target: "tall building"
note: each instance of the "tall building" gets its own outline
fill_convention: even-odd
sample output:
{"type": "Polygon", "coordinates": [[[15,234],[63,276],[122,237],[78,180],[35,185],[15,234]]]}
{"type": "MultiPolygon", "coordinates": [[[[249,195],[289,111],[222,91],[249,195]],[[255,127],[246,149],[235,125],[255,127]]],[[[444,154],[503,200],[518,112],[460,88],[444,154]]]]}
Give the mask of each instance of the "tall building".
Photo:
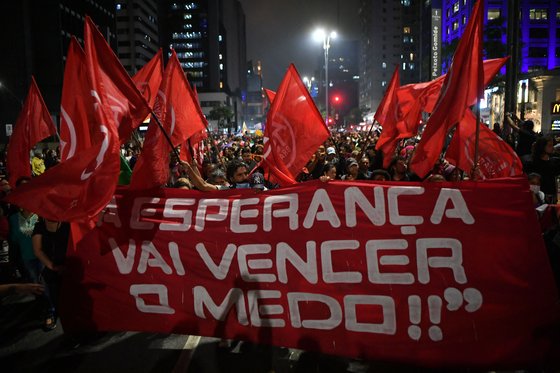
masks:
{"type": "MultiPolygon", "coordinates": [[[[350,110],[359,107],[359,78],[360,44],[359,40],[336,40],[331,43],[329,51],[329,108],[330,113],[329,118],[334,118],[335,125],[342,126],[344,123],[344,118],[350,110]]],[[[318,68],[315,73],[316,77],[314,80],[308,83],[311,93],[313,93],[312,87],[316,81],[321,82],[318,96],[315,99],[318,107],[324,110],[325,102],[324,75],[324,57],[322,57],[318,68]]]]}
{"type": "MultiPolygon", "coordinates": [[[[520,0],[520,73],[527,73],[540,70],[550,70],[560,67],[560,16],[560,5],[558,1],[529,0],[520,0]]],[[[451,44],[463,34],[475,0],[443,0],[443,29],[442,40],[444,44],[451,44]]],[[[506,34],[508,11],[508,0],[486,0],[485,5],[484,16],[485,42],[498,41],[501,45],[506,45],[506,34]]],[[[494,58],[496,43],[492,43],[492,48],[486,48],[486,54],[494,58]]],[[[505,54],[505,49],[499,51],[505,54]]]]}
{"type": "Polygon", "coordinates": [[[262,80],[262,68],[260,60],[254,63],[250,60],[247,64],[247,91],[244,103],[244,117],[243,121],[249,129],[262,129],[265,118],[265,112],[267,105],[267,99],[264,94],[262,80]]]}
{"type": "Polygon", "coordinates": [[[401,84],[405,84],[420,81],[419,69],[420,19],[417,15],[420,9],[421,0],[402,0],[398,2],[385,0],[362,0],[360,3],[359,14],[361,22],[361,42],[359,98],[360,107],[367,107],[373,112],[377,107],[391,78],[395,68],[399,67],[401,78],[401,84]]]}
{"type": "Polygon", "coordinates": [[[121,62],[129,74],[133,75],[147,63],[157,52],[159,48],[158,15],[157,0],[117,0],[115,5],[118,48],[118,55],[121,62]]]}
{"type": "Polygon", "coordinates": [[[116,45],[115,20],[115,2],[111,0],[80,0],[38,1],[23,0],[19,1],[0,1],[0,19],[4,32],[0,33],[0,44],[3,49],[0,67],[0,140],[5,143],[7,139],[5,129],[7,124],[14,124],[30,84],[32,75],[34,75],[47,105],[53,116],[57,117],[59,112],[64,66],[67,50],[71,36],[76,36],[79,41],[83,43],[83,27],[86,14],[90,16],[114,49],[116,45]]]}
{"type": "Polygon", "coordinates": [[[191,83],[196,86],[200,95],[201,104],[204,113],[208,114],[213,106],[222,105],[230,106],[234,113],[234,126],[239,126],[242,118],[242,93],[246,91],[246,50],[245,17],[243,9],[238,0],[201,0],[195,1],[168,0],[160,2],[160,35],[165,54],[169,56],[171,48],[176,50],[180,62],[191,83]]]}
{"type": "MultiPolygon", "coordinates": [[[[554,103],[560,103],[560,79],[558,67],[560,67],[560,3],[556,1],[534,0],[519,0],[519,36],[517,41],[520,51],[519,56],[517,98],[517,115],[523,119],[530,119],[534,121],[536,129],[545,133],[560,130],[560,112],[554,112],[554,103]]],[[[509,15],[508,0],[486,0],[484,12],[484,24],[485,54],[486,58],[506,56],[507,22],[509,15]]],[[[453,50],[464,30],[474,4],[474,0],[442,0],[442,33],[443,49],[449,52],[443,54],[443,70],[447,71],[453,50]]],[[[487,91],[485,99],[490,103],[498,101],[502,104],[487,108],[489,122],[501,122],[503,117],[503,105],[501,96],[487,91]]]]}

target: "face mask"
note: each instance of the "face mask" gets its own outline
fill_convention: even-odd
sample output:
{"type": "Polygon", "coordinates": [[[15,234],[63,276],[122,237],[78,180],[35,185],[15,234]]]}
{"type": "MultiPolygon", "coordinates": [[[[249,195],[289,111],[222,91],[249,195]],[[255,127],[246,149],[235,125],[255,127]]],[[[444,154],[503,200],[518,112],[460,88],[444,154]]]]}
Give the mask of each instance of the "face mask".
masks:
{"type": "Polygon", "coordinates": [[[540,185],[531,185],[529,186],[531,191],[536,194],[536,193],[540,192],[540,185]]]}

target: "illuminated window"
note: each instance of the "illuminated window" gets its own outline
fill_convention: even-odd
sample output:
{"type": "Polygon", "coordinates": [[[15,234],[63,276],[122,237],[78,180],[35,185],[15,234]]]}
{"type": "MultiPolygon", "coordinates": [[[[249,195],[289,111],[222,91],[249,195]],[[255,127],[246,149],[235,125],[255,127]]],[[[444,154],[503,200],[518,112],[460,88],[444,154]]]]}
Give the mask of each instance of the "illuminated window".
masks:
{"type": "Polygon", "coordinates": [[[407,26],[408,27],[404,27],[403,29],[403,33],[406,34],[410,34],[411,32],[411,28],[407,26]]]}
{"type": "Polygon", "coordinates": [[[220,89],[223,89],[223,82],[220,82],[219,85],[220,89]]]}
{"type": "Polygon", "coordinates": [[[185,13],[183,17],[185,19],[192,19],[192,15],[187,13],[185,13]]]}
{"type": "Polygon", "coordinates": [[[459,7],[460,7],[459,1],[458,1],[454,3],[453,6],[453,13],[457,13],[459,11],[459,7]]]}
{"type": "Polygon", "coordinates": [[[462,18],[462,24],[465,25],[467,21],[467,19],[465,15],[463,15],[462,18]]]}
{"type": "Polygon", "coordinates": [[[382,68],[385,69],[386,69],[387,66],[386,62],[383,62],[382,64],[382,68]]]}
{"type": "Polygon", "coordinates": [[[532,20],[547,20],[548,18],[548,10],[546,9],[530,9],[529,14],[529,19],[532,20]]]}
{"type": "Polygon", "coordinates": [[[498,8],[489,8],[488,11],[487,16],[488,20],[491,20],[499,18],[501,15],[501,10],[498,8]]]}
{"type": "Polygon", "coordinates": [[[410,61],[413,61],[414,59],[414,53],[410,53],[410,61]]]}
{"type": "Polygon", "coordinates": [[[456,31],[459,27],[459,23],[458,21],[454,21],[452,25],[453,31],[456,31]]]}

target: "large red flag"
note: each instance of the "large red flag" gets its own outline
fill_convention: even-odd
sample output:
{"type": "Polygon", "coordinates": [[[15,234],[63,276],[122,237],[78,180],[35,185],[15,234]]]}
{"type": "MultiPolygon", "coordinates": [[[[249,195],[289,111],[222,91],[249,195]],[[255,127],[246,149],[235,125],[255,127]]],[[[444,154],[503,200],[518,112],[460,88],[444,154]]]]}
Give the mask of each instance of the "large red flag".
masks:
{"type": "Polygon", "coordinates": [[[92,131],[99,134],[96,138],[102,139],[89,148],[81,149],[70,159],[48,170],[42,175],[19,187],[8,196],[8,201],[32,211],[46,218],[59,221],[80,221],[92,219],[105,207],[112,197],[118,180],[120,168],[120,146],[117,128],[106,91],[106,75],[102,70],[98,60],[100,52],[92,41],[92,27],[86,22],[85,32],[86,66],[87,78],[83,84],[90,84],[90,97],[84,97],[84,106],[93,108],[93,116],[94,122],[90,124],[92,131]]]}
{"type": "Polygon", "coordinates": [[[289,68],[277,92],[268,115],[264,138],[264,161],[263,165],[276,179],[283,186],[295,183],[295,178],[301,171],[316,150],[329,136],[329,131],[300,77],[293,63],[289,68]]]}
{"type": "Polygon", "coordinates": [[[127,141],[132,131],[140,125],[148,115],[150,111],[150,107],[142,95],[139,91],[111,48],[107,43],[90,18],[86,17],[85,27],[89,40],[86,38],[86,44],[90,44],[96,51],[100,83],[98,83],[103,85],[107,95],[107,104],[113,112],[113,118],[118,127],[118,131],[121,142],[127,141]]]}
{"type": "Polygon", "coordinates": [[[427,124],[424,132],[411,160],[411,169],[420,177],[426,176],[432,168],[441,153],[445,138],[449,130],[462,120],[466,108],[470,106],[476,99],[482,95],[483,85],[482,46],[482,34],[483,6],[481,6],[482,0],[479,0],[475,5],[465,31],[454,55],[452,65],[443,83],[442,90],[435,108],[427,124]]]}
{"type": "Polygon", "coordinates": [[[64,161],[74,156],[77,150],[87,149],[102,139],[101,138],[93,139],[91,138],[101,134],[98,130],[92,127],[90,123],[95,123],[94,116],[93,107],[90,103],[91,99],[90,86],[87,75],[86,69],[85,54],[77,40],[73,37],[70,42],[66,60],[64,75],[61,104],[61,121],[60,132],[61,160],[64,161]]]}
{"type": "MultiPolygon", "coordinates": [[[[400,87],[397,92],[399,104],[399,112],[404,124],[403,128],[404,132],[399,135],[399,138],[406,138],[416,136],[420,123],[422,112],[432,113],[441,91],[446,74],[430,82],[410,84],[400,87]]],[[[484,70],[484,87],[487,86],[505,63],[509,57],[486,60],[483,64],[484,70]]],[[[471,104],[475,103],[476,99],[471,104]]]]}
{"type": "Polygon", "coordinates": [[[384,158],[384,168],[388,167],[396,147],[397,138],[400,132],[398,127],[399,123],[398,106],[399,106],[397,92],[400,84],[399,71],[397,66],[385,94],[378,107],[374,116],[374,117],[383,127],[382,131],[376,145],[376,149],[382,151],[384,158]]]}
{"type": "Polygon", "coordinates": [[[162,49],[160,48],[156,55],[131,78],[147,102],[150,108],[153,108],[156,100],[157,94],[163,78],[163,66],[162,49]]]}
{"type": "MultiPolygon", "coordinates": [[[[184,143],[189,138],[195,134],[205,130],[207,123],[178,59],[174,50],[165,70],[160,93],[156,102],[156,112],[164,129],[169,136],[174,147],[184,143]]],[[[142,153],[134,169],[130,186],[130,190],[147,189],[160,187],[167,182],[169,174],[169,154],[171,148],[160,129],[155,123],[150,123],[142,153]]]]}
{"type": "Polygon", "coordinates": [[[30,151],[36,143],[56,133],[56,127],[45,104],[34,77],[32,77],[32,81],[23,107],[17,120],[12,134],[9,143],[7,154],[7,166],[10,184],[14,187],[17,179],[24,176],[31,177],[30,158],[30,151]]]}
{"type": "MultiPolygon", "coordinates": [[[[511,147],[484,124],[479,124],[480,128],[479,141],[479,164],[480,178],[485,179],[516,176],[523,174],[523,169],[522,164],[518,156],[511,147]]],[[[465,115],[458,125],[455,133],[445,156],[448,161],[465,171],[470,172],[474,164],[475,137],[476,127],[476,118],[470,109],[467,109],[465,115]]]]}

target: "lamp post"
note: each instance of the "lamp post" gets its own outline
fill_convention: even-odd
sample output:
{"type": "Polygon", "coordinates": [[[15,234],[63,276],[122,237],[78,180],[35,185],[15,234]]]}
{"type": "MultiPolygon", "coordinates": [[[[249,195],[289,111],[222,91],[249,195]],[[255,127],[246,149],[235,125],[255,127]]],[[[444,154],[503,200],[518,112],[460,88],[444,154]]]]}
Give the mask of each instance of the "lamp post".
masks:
{"type": "Polygon", "coordinates": [[[317,29],[313,35],[314,39],[319,42],[323,42],[324,55],[325,61],[325,105],[326,111],[325,122],[328,126],[329,112],[329,97],[328,93],[329,89],[328,70],[328,55],[330,44],[331,39],[335,39],[337,37],[337,33],[334,31],[327,32],[323,29],[317,29]]]}

